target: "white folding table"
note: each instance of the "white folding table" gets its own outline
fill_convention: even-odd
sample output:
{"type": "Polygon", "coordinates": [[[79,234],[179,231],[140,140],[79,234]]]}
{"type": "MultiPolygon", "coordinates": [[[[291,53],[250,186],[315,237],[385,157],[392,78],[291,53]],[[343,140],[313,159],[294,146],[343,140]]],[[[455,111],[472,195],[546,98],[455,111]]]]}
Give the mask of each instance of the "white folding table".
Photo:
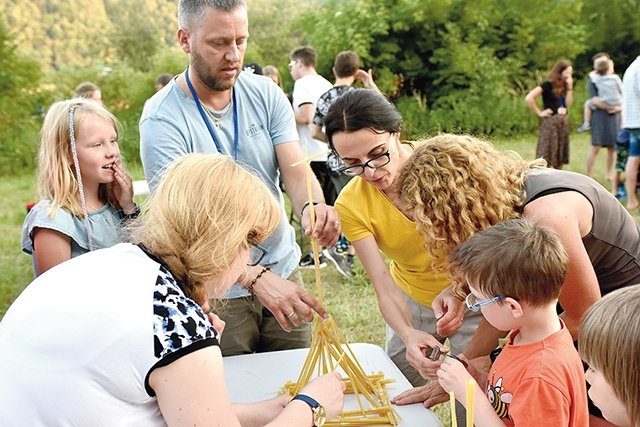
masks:
{"type": "MultiPolygon", "coordinates": [[[[282,386],[289,381],[296,382],[308,353],[308,349],[290,350],[225,357],[224,362],[225,380],[231,401],[237,403],[251,403],[275,397],[282,386]]],[[[372,344],[356,343],[349,345],[367,374],[380,372],[384,373],[385,378],[394,379],[395,382],[385,385],[390,398],[412,387],[408,381],[381,348],[372,344]]],[[[432,411],[424,407],[421,403],[401,406],[392,405],[402,419],[398,425],[404,427],[421,427],[442,426],[441,422],[432,411]]],[[[346,395],[345,400],[345,410],[358,409],[357,401],[353,395],[346,395]]]]}

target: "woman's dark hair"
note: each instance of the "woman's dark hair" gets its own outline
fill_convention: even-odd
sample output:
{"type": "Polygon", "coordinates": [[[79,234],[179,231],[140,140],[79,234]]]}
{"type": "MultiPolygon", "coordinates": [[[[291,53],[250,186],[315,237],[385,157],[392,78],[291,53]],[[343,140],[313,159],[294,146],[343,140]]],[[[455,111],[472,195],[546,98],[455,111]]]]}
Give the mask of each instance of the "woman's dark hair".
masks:
{"type": "Polygon", "coordinates": [[[400,132],[402,125],[402,117],[393,104],[382,95],[371,89],[354,89],[344,94],[334,101],[324,119],[325,132],[330,146],[333,150],[332,137],[336,132],[355,132],[362,129],[369,129],[377,133],[395,133],[400,132]]]}
{"type": "Polygon", "coordinates": [[[553,93],[557,96],[565,96],[567,91],[569,89],[565,80],[561,73],[566,69],[572,65],[566,60],[560,60],[554,64],[550,72],[549,79],[552,85],[553,93]]]}

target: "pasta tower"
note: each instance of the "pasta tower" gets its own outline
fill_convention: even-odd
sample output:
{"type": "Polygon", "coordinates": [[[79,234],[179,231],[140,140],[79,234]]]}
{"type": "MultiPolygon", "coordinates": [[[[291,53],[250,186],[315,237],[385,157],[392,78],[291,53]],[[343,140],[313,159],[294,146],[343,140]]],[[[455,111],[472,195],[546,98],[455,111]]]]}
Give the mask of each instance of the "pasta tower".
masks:
{"type": "MultiPolygon", "coordinates": [[[[389,402],[385,385],[395,380],[385,379],[382,372],[368,375],[363,369],[356,356],[349,346],[346,338],[342,333],[331,316],[327,319],[316,318],[309,352],[297,382],[289,382],[284,385],[282,392],[294,396],[308,383],[315,377],[334,371],[340,367],[344,373],[344,380],[347,386],[346,393],[354,395],[360,409],[342,412],[337,418],[326,421],[325,426],[330,427],[367,426],[386,425],[397,426],[400,418],[389,402]]],[[[318,296],[318,300],[322,303],[322,294],[319,263],[319,245],[316,238],[312,238],[312,246],[315,264],[315,273],[318,296]]],[[[310,176],[313,173],[308,162],[314,157],[310,157],[302,161],[306,164],[307,172],[307,186],[309,198],[309,207],[312,229],[315,225],[315,216],[310,176]]],[[[296,166],[303,162],[299,162],[290,166],[296,166]]]]}

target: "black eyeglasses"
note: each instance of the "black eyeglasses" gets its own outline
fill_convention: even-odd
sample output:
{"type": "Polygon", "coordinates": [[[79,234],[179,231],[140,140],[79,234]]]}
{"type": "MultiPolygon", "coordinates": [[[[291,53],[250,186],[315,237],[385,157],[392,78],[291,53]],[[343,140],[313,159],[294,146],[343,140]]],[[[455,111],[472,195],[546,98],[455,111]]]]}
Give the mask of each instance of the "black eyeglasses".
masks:
{"type": "Polygon", "coordinates": [[[249,242],[251,246],[250,253],[250,257],[247,265],[252,267],[258,265],[262,261],[264,257],[269,251],[264,247],[257,243],[249,242]]]}
{"type": "Polygon", "coordinates": [[[360,175],[364,173],[366,167],[370,168],[375,169],[382,167],[386,165],[390,162],[390,152],[388,149],[387,151],[377,155],[368,160],[367,162],[360,164],[344,166],[338,169],[338,171],[346,175],[351,176],[355,176],[360,175]]]}

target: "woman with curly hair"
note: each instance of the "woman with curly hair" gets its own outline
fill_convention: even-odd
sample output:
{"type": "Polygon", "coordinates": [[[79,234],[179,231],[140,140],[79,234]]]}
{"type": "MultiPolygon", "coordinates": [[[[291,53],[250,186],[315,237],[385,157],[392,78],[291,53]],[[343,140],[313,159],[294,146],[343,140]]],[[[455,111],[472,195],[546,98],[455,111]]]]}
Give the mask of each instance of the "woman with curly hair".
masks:
{"type": "Polygon", "coordinates": [[[545,159],[549,166],[559,169],[569,162],[569,128],[567,116],[567,108],[573,104],[573,90],[572,67],[568,61],[560,59],[552,68],[548,80],[536,87],[527,94],[525,99],[530,108],[541,118],[540,131],[536,155],[545,159]],[[544,109],[540,110],[535,99],[542,96],[544,109]]]}
{"type": "MultiPolygon", "coordinates": [[[[399,174],[398,182],[407,214],[414,218],[425,245],[437,260],[443,259],[451,250],[474,234],[502,221],[522,217],[555,230],[569,256],[569,270],[559,298],[563,311],[561,315],[573,337],[577,340],[580,321],[586,310],[603,296],[617,289],[640,283],[640,228],[635,220],[611,193],[594,180],[582,174],[545,168],[543,159],[527,162],[514,152],[500,152],[488,143],[470,136],[444,134],[430,139],[418,146],[399,174]]],[[[473,341],[490,339],[477,333],[473,341]]]]}
{"type": "Polygon", "coordinates": [[[438,363],[427,359],[433,347],[441,347],[446,337],[450,340],[452,353],[465,350],[481,318],[478,313],[465,313],[460,300],[451,295],[450,281],[446,273],[437,271],[432,267],[434,263],[416,230],[416,224],[407,213],[396,184],[398,172],[414,151],[414,144],[400,139],[402,119],[395,107],[382,95],[373,90],[355,89],[340,97],[332,104],[324,120],[325,130],[329,144],[343,164],[340,172],[354,177],[340,193],[335,206],[340,216],[344,235],[353,245],[376,291],[379,307],[387,325],[386,351],[413,385],[423,385],[426,378],[435,378],[438,363]],[[392,261],[388,266],[383,255],[392,261]]]}

